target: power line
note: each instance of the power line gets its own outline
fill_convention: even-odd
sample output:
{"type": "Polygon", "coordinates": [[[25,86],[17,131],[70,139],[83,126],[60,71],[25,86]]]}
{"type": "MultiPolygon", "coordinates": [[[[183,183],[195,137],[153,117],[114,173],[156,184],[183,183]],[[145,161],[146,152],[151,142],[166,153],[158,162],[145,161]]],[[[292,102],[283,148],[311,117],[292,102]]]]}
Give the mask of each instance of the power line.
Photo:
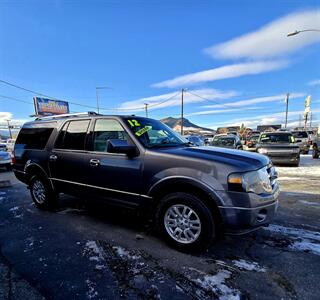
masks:
{"type": "Polygon", "coordinates": [[[179,92],[177,92],[177,93],[164,100],[161,102],[149,105],[149,108],[152,107],[160,105],[169,101],[181,93],[179,92]]]}
{"type": "Polygon", "coordinates": [[[12,97],[7,96],[3,95],[0,95],[0,97],[11,100],[15,101],[29,104],[33,104],[34,103],[30,102],[23,100],[12,97]]]}

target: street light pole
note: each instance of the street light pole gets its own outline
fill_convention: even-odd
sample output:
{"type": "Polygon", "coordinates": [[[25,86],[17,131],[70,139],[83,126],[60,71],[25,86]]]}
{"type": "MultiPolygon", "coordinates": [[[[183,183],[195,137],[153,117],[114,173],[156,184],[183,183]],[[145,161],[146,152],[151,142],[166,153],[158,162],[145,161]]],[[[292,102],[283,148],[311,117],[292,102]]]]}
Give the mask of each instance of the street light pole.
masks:
{"type": "Polygon", "coordinates": [[[146,103],[144,104],[145,106],[145,110],[146,116],[148,119],[148,105],[150,104],[146,103]]]}
{"type": "Polygon", "coordinates": [[[287,127],[288,115],[288,111],[289,97],[290,94],[288,92],[286,95],[286,100],[285,98],[286,104],[286,110],[285,125],[285,130],[287,127]]]}
{"type": "Polygon", "coordinates": [[[183,122],[184,106],[184,91],[186,90],[182,89],[181,92],[181,135],[183,135],[183,122]]]}
{"type": "Polygon", "coordinates": [[[100,87],[96,87],[96,96],[97,108],[97,112],[98,114],[100,109],[99,104],[99,94],[98,90],[105,89],[111,89],[110,87],[102,86],[100,87]]]}
{"type": "Polygon", "coordinates": [[[10,135],[10,139],[12,139],[12,134],[10,124],[10,120],[6,120],[8,125],[9,135],[10,135]]]}

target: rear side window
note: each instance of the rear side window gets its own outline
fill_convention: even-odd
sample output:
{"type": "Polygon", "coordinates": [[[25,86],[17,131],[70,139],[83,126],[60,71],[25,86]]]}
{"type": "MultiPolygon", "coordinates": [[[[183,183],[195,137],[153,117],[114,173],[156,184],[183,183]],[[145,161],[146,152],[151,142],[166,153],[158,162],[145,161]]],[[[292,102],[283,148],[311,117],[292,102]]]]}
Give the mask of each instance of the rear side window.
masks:
{"type": "Polygon", "coordinates": [[[18,137],[16,141],[16,147],[20,148],[29,149],[35,149],[40,150],[44,149],[54,128],[22,128],[19,133],[18,137]]]}
{"type": "Polygon", "coordinates": [[[59,134],[56,142],[55,147],[60,149],[83,150],[84,150],[87,131],[90,121],[91,120],[79,120],[75,121],[71,121],[65,124],[59,134]]]}

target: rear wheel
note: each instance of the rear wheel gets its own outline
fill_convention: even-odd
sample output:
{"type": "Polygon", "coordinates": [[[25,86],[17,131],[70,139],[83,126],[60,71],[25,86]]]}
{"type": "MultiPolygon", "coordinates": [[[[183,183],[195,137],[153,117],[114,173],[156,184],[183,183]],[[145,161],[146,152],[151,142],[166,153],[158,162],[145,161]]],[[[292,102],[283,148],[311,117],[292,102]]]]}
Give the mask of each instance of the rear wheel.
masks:
{"type": "Polygon", "coordinates": [[[315,159],[319,158],[319,150],[316,144],[315,146],[314,144],[312,152],[312,157],[315,159]]]}
{"type": "Polygon", "coordinates": [[[49,181],[41,176],[37,175],[36,175],[32,177],[32,178],[29,185],[31,196],[33,200],[33,201],[38,208],[45,210],[52,210],[57,207],[58,200],[58,196],[51,186],[49,181]]]}
{"type": "Polygon", "coordinates": [[[157,228],[166,241],[172,246],[177,249],[184,252],[197,251],[206,249],[214,239],[215,235],[215,224],[213,216],[209,209],[202,201],[192,194],[182,193],[173,193],[164,197],[161,201],[156,211],[156,220],[157,228]]]}

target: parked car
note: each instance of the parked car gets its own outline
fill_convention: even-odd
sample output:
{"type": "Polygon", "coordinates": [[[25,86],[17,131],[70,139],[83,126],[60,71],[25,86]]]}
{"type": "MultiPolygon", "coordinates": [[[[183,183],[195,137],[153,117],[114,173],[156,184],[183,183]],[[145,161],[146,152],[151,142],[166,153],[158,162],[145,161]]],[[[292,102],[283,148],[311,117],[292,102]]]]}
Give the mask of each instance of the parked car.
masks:
{"type": "Polygon", "coordinates": [[[197,146],[204,146],[205,144],[204,140],[199,136],[193,135],[187,135],[189,136],[184,136],[184,138],[185,138],[194,145],[197,146]]]}
{"type": "Polygon", "coordinates": [[[267,156],[271,159],[274,164],[288,164],[296,166],[299,166],[300,160],[300,148],[295,142],[294,136],[289,132],[284,132],[278,131],[276,132],[266,132],[261,134],[258,142],[256,146],[258,153],[263,154],[267,156]]]}
{"type": "Polygon", "coordinates": [[[300,148],[300,152],[304,154],[308,154],[310,147],[311,143],[311,140],[307,132],[305,131],[292,131],[292,133],[295,138],[296,143],[299,147],[300,148]]]}
{"type": "Polygon", "coordinates": [[[259,139],[260,135],[261,134],[254,134],[252,135],[251,135],[246,139],[245,144],[245,150],[252,151],[256,151],[256,145],[259,139]]]}
{"type": "Polygon", "coordinates": [[[7,147],[6,143],[0,143],[0,151],[7,151],[7,147]]]}
{"type": "Polygon", "coordinates": [[[193,147],[170,128],[159,121],[147,118],[131,116],[107,116],[91,113],[39,118],[23,125],[15,144],[14,155],[14,173],[17,178],[28,185],[35,205],[41,209],[52,209],[57,206],[59,193],[85,196],[91,200],[100,198],[108,203],[137,209],[146,207],[155,221],[155,226],[168,243],[180,250],[186,251],[206,248],[216,236],[224,232],[242,233],[255,229],[272,221],[277,207],[279,190],[276,171],[267,157],[254,153],[209,147],[193,147]]]}
{"type": "Polygon", "coordinates": [[[7,169],[8,171],[11,170],[12,166],[12,159],[10,153],[7,152],[6,149],[6,148],[0,146],[0,167],[3,167],[7,169]]]}
{"type": "Polygon", "coordinates": [[[240,138],[236,135],[230,134],[232,135],[226,134],[218,134],[220,135],[216,135],[213,140],[211,145],[213,146],[225,148],[237,149],[242,150],[243,148],[240,138]]]}

